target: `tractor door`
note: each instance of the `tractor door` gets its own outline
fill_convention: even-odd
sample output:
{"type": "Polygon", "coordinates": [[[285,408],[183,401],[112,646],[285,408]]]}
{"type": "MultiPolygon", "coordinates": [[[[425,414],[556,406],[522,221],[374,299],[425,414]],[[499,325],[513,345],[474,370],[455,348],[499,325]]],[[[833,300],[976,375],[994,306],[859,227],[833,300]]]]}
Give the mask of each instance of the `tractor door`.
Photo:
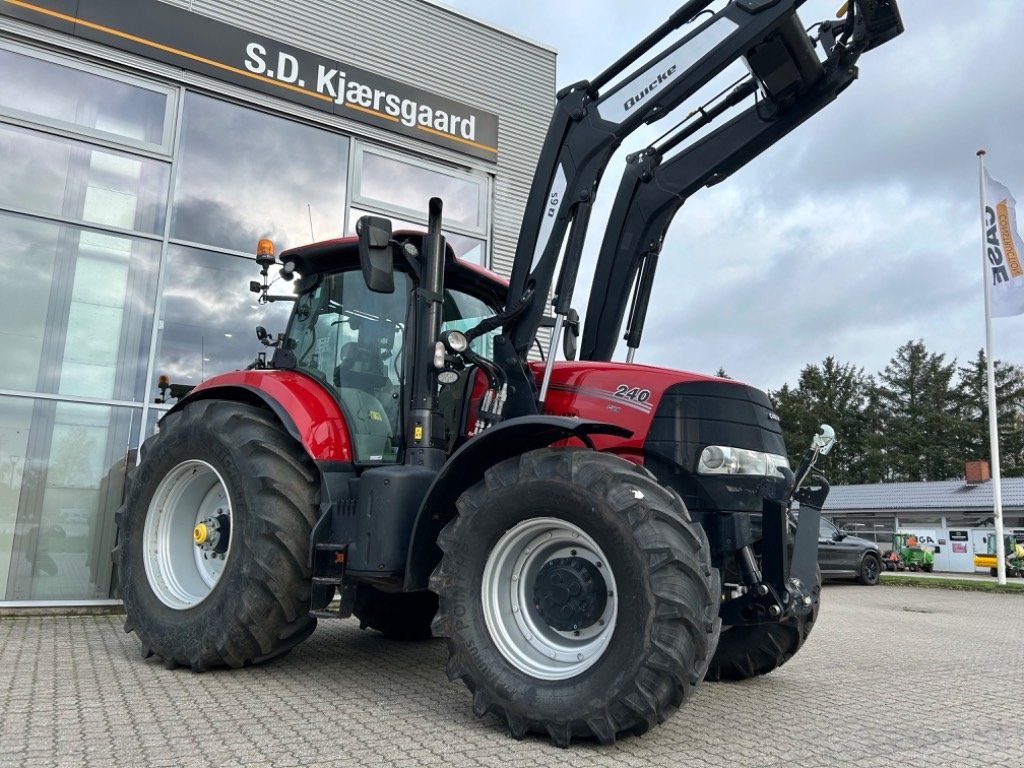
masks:
{"type": "Polygon", "coordinates": [[[356,270],[323,274],[314,287],[299,297],[287,332],[288,348],[295,356],[296,368],[315,378],[335,395],[341,405],[353,443],[355,462],[363,464],[394,463],[399,460],[402,430],[402,378],[408,296],[411,289],[409,275],[395,272],[395,292],[377,293],[369,290],[360,271],[356,270]]]}

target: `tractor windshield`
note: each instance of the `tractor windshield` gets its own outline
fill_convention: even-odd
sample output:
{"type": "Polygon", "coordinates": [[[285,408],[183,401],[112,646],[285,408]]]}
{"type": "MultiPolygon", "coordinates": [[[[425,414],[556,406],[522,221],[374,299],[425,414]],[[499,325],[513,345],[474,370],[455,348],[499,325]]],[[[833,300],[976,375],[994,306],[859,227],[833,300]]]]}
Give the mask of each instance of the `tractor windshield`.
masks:
{"type": "Polygon", "coordinates": [[[295,354],[297,367],[327,386],[341,403],[351,438],[356,461],[363,463],[396,462],[398,458],[402,364],[407,299],[410,288],[408,275],[396,271],[394,292],[389,294],[371,292],[366,286],[360,270],[324,275],[317,286],[298,298],[287,333],[287,347],[295,354]]]}

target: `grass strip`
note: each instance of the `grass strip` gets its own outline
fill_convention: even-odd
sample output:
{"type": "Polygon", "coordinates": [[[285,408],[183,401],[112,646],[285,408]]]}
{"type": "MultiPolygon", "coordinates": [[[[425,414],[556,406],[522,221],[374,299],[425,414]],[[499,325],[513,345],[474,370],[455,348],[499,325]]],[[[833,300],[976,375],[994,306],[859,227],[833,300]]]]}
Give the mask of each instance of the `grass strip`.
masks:
{"type": "Polygon", "coordinates": [[[913,576],[895,573],[882,573],[881,578],[881,584],[896,586],[908,586],[932,589],[940,589],[997,593],[1005,594],[1010,593],[1024,595],[1024,579],[1008,579],[1006,585],[999,585],[995,580],[913,576]]]}

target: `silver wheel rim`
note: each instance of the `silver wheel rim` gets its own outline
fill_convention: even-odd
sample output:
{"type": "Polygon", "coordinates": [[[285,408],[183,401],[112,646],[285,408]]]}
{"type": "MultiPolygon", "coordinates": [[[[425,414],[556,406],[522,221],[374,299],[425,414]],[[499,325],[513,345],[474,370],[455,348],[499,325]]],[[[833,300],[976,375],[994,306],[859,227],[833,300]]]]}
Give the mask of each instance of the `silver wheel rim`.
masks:
{"type": "Polygon", "coordinates": [[[564,680],[578,675],[596,663],[606,651],[614,631],[617,614],[618,594],[613,573],[606,557],[594,540],[578,526],[561,519],[544,517],[523,521],[505,533],[489,553],[483,572],[481,595],[486,625],[491,638],[504,658],[517,669],[537,679],[564,680]],[[534,599],[534,584],[543,566],[563,558],[578,558],[589,562],[602,578],[607,592],[607,601],[599,617],[588,626],[566,631],[556,629],[543,617],[534,599]]]}
{"type": "Polygon", "coordinates": [[[207,598],[220,579],[231,552],[231,536],[232,508],[226,485],[219,472],[206,462],[199,460],[188,460],[177,465],[160,482],[149,505],[143,532],[144,553],[143,560],[149,584],[158,599],[171,609],[182,610],[194,607],[207,598]],[[228,522],[226,551],[217,552],[214,547],[198,544],[193,535],[198,524],[226,518],[228,522]]]}

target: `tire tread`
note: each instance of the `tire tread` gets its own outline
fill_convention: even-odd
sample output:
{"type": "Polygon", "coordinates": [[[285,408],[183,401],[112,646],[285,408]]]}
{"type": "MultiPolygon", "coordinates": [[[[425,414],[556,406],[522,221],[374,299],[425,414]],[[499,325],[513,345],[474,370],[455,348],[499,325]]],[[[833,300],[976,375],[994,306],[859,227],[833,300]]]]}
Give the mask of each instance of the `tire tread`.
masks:
{"type": "Polygon", "coordinates": [[[119,585],[127,613],[126,631],[137,633],[145,654],[161,656],[166,666],[187,666],[197,673],[215,667],[240,667],[260,663],[282,655],[311,634],[317,621],[308,614],[311,576],[305,548],[317,516],[319,495],[316,469],[309,457],[268,412],[245,404],[216,400],[199,400],[163,418],[160,433],[145,442],[143,456],[177,449],[173,443],[188,442],[189,429],[200,435],[223,435],[232,455],[246,471],[255,501],[247,513],[260,533],[255,536],[234,538],[232,556],[243,559],[233,589],[243,589],[240,599],[229,600],[226,614],[208,619],[220,625],[200,646],[196,638],[184,636],[168,639],[167,633],[156,631],[137,590],[149,588],[130,579],[134,557],[127,546],[133,528],[144,525],[148,502],[140,497],[144,484],[144,464],[128,474],[125,503],[115,515],[123,539],[112,553],[122,579],[119,585]]]}
{"type": "Polygon", "coordinates": [[[546,733],[557,746],[567,747],[574,737],[592,738],[605,745],[626,733],[642,733],[664,720],[693,695],[711,661],[720,628],[717,608],[720,590],[718,572],[711,567],[709,547],[702,528],[692,520],[678,494],[658,484],[649,471],[615,456],[582,449],[550,448],[532,451],[489,468],[482,481],[465,492],[457,503],[459,514],[448,524],[437,539],[444,556],[431,577],[431,589],[440,596],[438,615],[434,623],[434,633],[447,637],[449,659],[447,671],[450,680],[461,679],[474,695],[474,712],[479,716],[492,711],[504,720],[513,738],[521,738],[529,731],[546,733]],[[487,511],[487,497],[521,482],[553,479],[568,482],[601,496],[612,510],[628,521],[642,558],[654,601],[653,624],[644,657],[628,689],[613,693],[609,701],[582,702],[576,717],[564,719],[543,719],[514,700],[482,692],[483,682],[474,679],[474,665],[458,640],[452,602],[449,597],[458,580],[449,554],[455,550],[469,519],[487,511]]]}

